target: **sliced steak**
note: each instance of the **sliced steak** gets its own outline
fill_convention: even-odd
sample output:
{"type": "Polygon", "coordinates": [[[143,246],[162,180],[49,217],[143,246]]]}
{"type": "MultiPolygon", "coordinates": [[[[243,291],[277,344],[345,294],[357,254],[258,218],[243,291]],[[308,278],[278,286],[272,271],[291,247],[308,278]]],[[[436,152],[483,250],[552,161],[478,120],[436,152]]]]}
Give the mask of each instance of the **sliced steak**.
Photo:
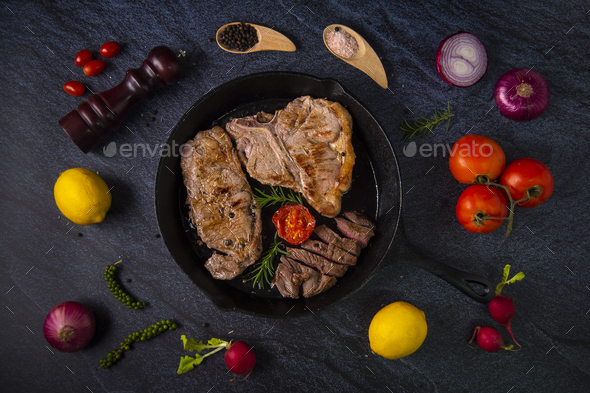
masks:
{"type": "Polygon", "coordinates": [[[303,290],[303,296],[307,298],[318,294],[325,291],[333,286],[336,282],[336,278],[324,275],[311,268],[300,263],[284,255],[280,259],[281,262],[277,267],[272,284],[276,286],[283,297],[290,297],[295,299],[299,298],[301,287],[303,290]]]}
{"type": "Polygon", "coordinates": [[[335,285],[337,281],[336,277],[326,275],[318,273],[319,275],[319,280],[312,280],[310,279],[303,282],[302,287],[302,292],[304,297],[307,298],[317,295],[329,289],[335,285]]]}
{"type": "Polygon", "coordinates": [[[356,265],[357,257],[336,246],[334,243],[327,244],[321,241],[309,239],[301,244],[301,248],[311,251],[328,259],[334,262],[347,265],[352,266],[356,265]]]}
{"type": "Polygon", "coordinates": [[[222,252],[225,256],[215,252],[205,265],[214,278],[224,280],[233,279],[259,258],[262,250],[261,234],[262,226],[260,210],[256,209],[251,190],[230,139],[226,132],[220,126],[213,129],[199,132],[194,139],[187,142],[181,161],[184,183],[187,188],[187,202],[190,206],[190,218],[203,242],[210,248],[222,252]]]}
{"type": "Polygon", "coordinates": [[[347,211],[343,213],[345,218],[357,224],[367,228],[374,229],[376,226],[376,221],[368,215],[361,212],[355,211],[347,211]]]}
{"type": "Polygon", "coordinates": [[[295,99],[285,109],[277,111],[271,120],[266,113],[234,119],[226,125],[227,131],[236,142],[239,158],[251,176],[264,184],[289,188],[302,193],[310,205],[321,214],[328,217],[335,217],[340,211],[342,193],[347,191],[351,185],[355,156],[351,141],[352,133],[352,118],[343,106],[338,103],[306,96],[295,99]]]}
{"type": "Polygon", "coordinates": [[[363,248],[367,247],[370,239],[375,235],[374,231],[370,228],[359,225],[344,218],[339,217],[335,218],[339,231],[345,236],[352,239],[356,240],[361,246],[363,248]]]}
{"type": "Polygon", "coordinates": [[[325,225],[321,225],[315,228],[314,233],[321,239],[325,242],[329,244],[333,244],[341,249],[342,249],[353,255],[359,257],[361,250],[361,246],[356,240],[347,238],[342,238],[335,232],[325,225]]]}
{"type": "Polygon", "coordinates": [[[276,285],[279,291],[283,297],[288,297],[298,299],[302,282],[309,279],[314,275],[319,275],[319,273],[312,269],[307,267],[305,268],[312,271],[303,273],[302,268],[301,270],[302,265],[284,256],[280,256],[281,263],[277,266],[272,284],[274,286],[276,285]]]}
{"type": "Polygon", "coordinates": [[[294,248],[287,248],[291,258],[301,262],[320,271],[323,274],[336,277],[342,277],[347,270],[349,266],[335,263],[319,255],[313,253],[306,250],[294,248]]]}

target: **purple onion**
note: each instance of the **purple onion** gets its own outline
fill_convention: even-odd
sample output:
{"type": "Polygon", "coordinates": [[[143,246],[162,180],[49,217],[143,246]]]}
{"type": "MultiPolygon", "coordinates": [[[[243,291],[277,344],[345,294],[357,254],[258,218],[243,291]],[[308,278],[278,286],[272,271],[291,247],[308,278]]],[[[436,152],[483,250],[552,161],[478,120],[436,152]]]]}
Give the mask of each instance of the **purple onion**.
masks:
{"type": "Polygon", "coordinates": [[[479,81],[487,71],[488,59],[486,50],[482,43],[471,33],[464,32],[460,32],[447,38],[440,43],[437,53],[436,60],[437,70],[442,79],[450,85],[458,87],[468,87],[473,85],[479,81]]]}
{"type": "Polygon", "coordinates": [[[514,69],[504,74],[498,81],[495,86],[495,100],[500,111],[503,115],[513,120],[521,121],[526,120],[531,120],[539,116],[547,109],[550,99],[550,89],[548,84],[542,75],[535,71],[524,68],[514,69]]]}
{"type": "Polygon", "coordinates": [[[59,304],[50,310],[44,322],[43,329],[44,336],[49,344],[54,348],[63,352],[73,352],[82,349],[88,345],[92,339],[95,333],[95,318],[91,310],[84,305],[79,303],[70,301],[59,304]]]}

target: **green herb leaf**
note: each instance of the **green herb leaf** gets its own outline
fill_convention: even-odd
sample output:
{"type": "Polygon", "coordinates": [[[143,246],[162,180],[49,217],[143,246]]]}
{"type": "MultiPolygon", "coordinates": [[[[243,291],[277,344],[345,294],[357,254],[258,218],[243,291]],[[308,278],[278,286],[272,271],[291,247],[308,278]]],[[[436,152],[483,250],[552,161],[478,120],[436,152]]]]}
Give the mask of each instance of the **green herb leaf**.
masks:
{"type": "Polygon", "coordinates": [[[221,344],[227,345],[228,343],[229,342],[220,339],[214,338],[213,338],[208,341],[208,344],[214,346],[218,346],[221,344]]]}
{"type": "Polygon", "coordinates": [[[511,265],[507,264],[504,268],[503,274],[502,281],[497,285],[495,293],[500,294],[505,284],[506,285],[511,284],[517,281],[522,280],[525,276],[523,272],[519,272],[513,277],[509,280],[508,279],[509,274],[511,265]]]}
{"type": "Polygon", "coordinates": [[[182,357],[176,374],[182,374],[192,370],[194,366],[198,365],[207,357],[225,348],[229,347],[230,342],[215,338],[210,339],[206,345],[201,341],[197,342],[194,338],[187,339],[185,335],[181,335],[181,339],[185,350],[193,351],[193,350],[198,352],[195,357],[187,356],[182,357]],[[214,349],[204,355],[197,354],[205,349],[214,349]]]}
{"type": "Polygon", "coordinates": [[[208,344],[203,344],[202,340],[198,342],[192,338],[188,340],[185,335],[181,335],[181,340],[183,341],[184,349],[187,350],[192,351],[196,350],[199,354],[202,350],[212,348],[216,348],[220,346],[228,346],[229,342],[215,338],[209,340],[208,344]]]}
{"type": "Polygon", "coordinates": [[[404,121],[405,125],[400,126],[400,129],[405,132],[404,142],[406,142],[415,135],[418,134],[424,137],[430,135],[442,122],[447,121],[446,132],[448,132],[450,122],[450,118],[454,116],[454,115],[450,113],[450,105],[449,103],[446,110],[442,112],[436,108],[431,119],[422,116],[420,119],[415,120],[413,125],[410,125],[405,119],[404,121]]]}
{"type": "Polygon", "coordinates": [[[274,275],[275,268],[273,264],[274,258],[279,254],[289,255],[289,253],[281,249],[285,245],[278,239],[278,233],[275,233],[273,242],[268,250],[262,255],[262,259],[256,264],[256,268],[251,272],[246,280],[248,281],[253,280],[253,286],[254,288],[257,284],[260,289],[264,289],[265,283],[271,285],[271,279],[274,275]]]}
{"type": "Polygon", "coordinates": [[[199,365],[203,360],[204,356],[198,354],[197,353],[195,358],[188,356],[181,357],[181,359],[178,370],[177,369],[177,374],[182,374],[187,372],[193,369],[195,365],[199,365]]]}
{"type": "Polygon", "coordinates": [[[258,189],[254,189],[258,194],[254,193],[252,194],[257,203],[257,208],[259,209],[273,205],[279,203],[282,205],[290,203],[291,204],[302,204],[302,198],[300,193],[294,193],[290,188],[286,195],[283,188],[279,187],[271,187],[271,194],[269,195],[258,189]]]}

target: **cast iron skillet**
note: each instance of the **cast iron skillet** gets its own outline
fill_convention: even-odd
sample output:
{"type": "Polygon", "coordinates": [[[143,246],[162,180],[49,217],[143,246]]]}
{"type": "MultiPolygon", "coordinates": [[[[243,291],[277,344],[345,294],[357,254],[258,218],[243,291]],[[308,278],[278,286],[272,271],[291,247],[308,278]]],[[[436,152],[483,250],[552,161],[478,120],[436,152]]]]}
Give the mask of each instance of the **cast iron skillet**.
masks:
{"type": "MultiPolygon", "coordinates": [[[[161,234],[168,250],[178,265],[207,295],[219,307],[248,313],[280,316],[302,313],[307,309],[316,310],[340,300],[353,293],[364,285],[385,257],[391,245],[395,243],[395,252],[390,253],[389,263],[407,263],[424,269],[442,278],[475,300],[484,303],[493,299],[492,284],[485,278],[460,271],[419,253],[407,242],[400,218],[402,198],[400,174],[395,154],[383,130],[369,112],[336,81],[291,72],[267,72],[240,77],[215,88],[200,99],[186,112],[170,134],[167,143],[171,150],[160,158],[155,185],[155,208],[161,234]],[[224,127],[226,122],[232,118],[255,114],[262,110],[272,113],[297,97],[306,95],[337,101],[347,108],[353,119],[353,144],[357,158],[353,172],[352,189],[342,198],[342,210],[362,210],[377,219],[376,235],[368,248],[364,249],[356,266],[352,268],[328,291],[312,298],[295,300],[281,297],[277,289],[254,289],[251,282],[244,282],[244,275],[230,281],[214,280],[203,264],[212,252],[200,242],[196,231],[190,224],[180,164],[180,145],[193,138],[197,132],[218,125],[224,127]],[[400,228],[396,242],[392,243],[399,223],[400,228]]],[[[265,250],[275,234],[271,219],[275,208],[263,209],[263,243],[265,250]]],[[[324,223],[335,229],[334,220],[321,217],[316,212],[317,225],[324,223]]],[[[252,188],[266,189],[259,182],[249,179],[252,188]]]]}

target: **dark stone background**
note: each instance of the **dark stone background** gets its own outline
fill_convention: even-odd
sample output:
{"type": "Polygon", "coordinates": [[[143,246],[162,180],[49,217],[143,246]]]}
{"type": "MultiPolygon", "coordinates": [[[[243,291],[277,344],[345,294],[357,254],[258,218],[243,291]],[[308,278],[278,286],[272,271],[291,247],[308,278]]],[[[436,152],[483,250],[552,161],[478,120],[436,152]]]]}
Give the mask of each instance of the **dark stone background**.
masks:
{"type": "Polygon", "coordinates": [[[3,2],[0,8],[1,46],[0,70],[1,228],[1,298],[0,390],[4,392],[305,391],[448,392],[583,392],[590,386],[588,237],[589,107],[590,3],[583,1],[398,2],[351,1],[303,2],[231,0],[220,2],[155,1],[117,2],[3,2]],[[508,340],[507,332],[491,319],[486,307],[473,301],[437,277],[413,267],[395,264],[392,251],[369,283],[355,295],[325,310],[293,318],[269,319],[218,310],[177,267],[160,240],[152,202],[157,157],[105,157],[101,147],[84,156],[58,127],[57,120],[90,96],[70,97],[61,90],[64,82],[79,79],[97,93],[120,83],[127,69],[139,66],[151,48],[160,44],[187,51],[186,74],[179,84],[162,90],[155,99],[135,107],[122,127],[110,140],[121,143],[158,145],[190,106],[213,87],[245,74],[274,70],[296,71],[338,80],[372,112],[384,128],[398,156],[404,183],[404,211],[408,238],[423,251],[455,267],[499,281],[504,264],[513,264],[513,273],[523,270],[527,278],[504,291],[516,300],[517,311],[511,325],[524,350],[491,354],[466,347],[475,325],[497,326],[508,340]],[[514,233],[506,240],[502,229],[487,235],[469,234],[455,221],[455,202],[464,188],[452,178],[445,157],[404,157],[400,122],[420,116],[448,104],[455,115],[448,134],[441,131],[423,142],[452,144],[467,131],[492,137],[503,147],[508,161],[521,157],[538,158],[550,168],[556,181],[553,197],[537,209],[517,210],[514,233]],[[402,299],[425,311],[429,330],[423,346],[413,355],[394,362],[371,354],[366,333],[371,319],[382,305],[402,299]],[[113,206],[102,224],[72,229],[53,201],[53,185],[61,171],[81,166],[98,172],[113,189],[113,206]],[[513,122],[500,115],[493,98],[493,85],[504,72],[517,67],[533,67],[550,82],[552,96],[548,111],[532,122],[513,122]],[[439,41],[460,30],[471,31],[485,44],[489,55],[489,71],[479,83],[468,89],[451,88],[438,77],[434,60],[439,41]],[[71,354],[48,351],[42,332],[43,319],[53,306],[68,299],[83,302],[95,311],[99,324],[95,340],[86,350],[71,354]],[[221,355],[209,358],[188,374],[177,376],[176,369],[183,352],[180,334],[204,340],[213,337],[242,339],[254,346],[259,361],[247,382],[231,382],[221,355]],[[339,22],[360,32],[381,57],[391,90],[384,90],[365,75],[331,55],[322,44],[323,27],[339,22]],[[294,53],[264,52],[244,56],[225,53],[209,40],[221,24],[241,20],[272,27],[290,37],[299,49],[294,53]],[[132,349],[112,370],[96,370],[98,359],[117,346],[122,337],[163,318],[175,318],[183,327],[132,349]],[[121,277],[134,280],[127,286],[132,294],[151,303],[144,311],[132,315],[107,293],[102,277],[105,264],[124,259],[121,277]],[[85,47],[97,54],[101,44],[112,39],[124,44],[121,54],[107,61],[105,72],[93,78],[85,77],[72,58],[85,47]],[[152,110],[158,110],[157,121],[146,128],[141,126],[152,110]]]}

